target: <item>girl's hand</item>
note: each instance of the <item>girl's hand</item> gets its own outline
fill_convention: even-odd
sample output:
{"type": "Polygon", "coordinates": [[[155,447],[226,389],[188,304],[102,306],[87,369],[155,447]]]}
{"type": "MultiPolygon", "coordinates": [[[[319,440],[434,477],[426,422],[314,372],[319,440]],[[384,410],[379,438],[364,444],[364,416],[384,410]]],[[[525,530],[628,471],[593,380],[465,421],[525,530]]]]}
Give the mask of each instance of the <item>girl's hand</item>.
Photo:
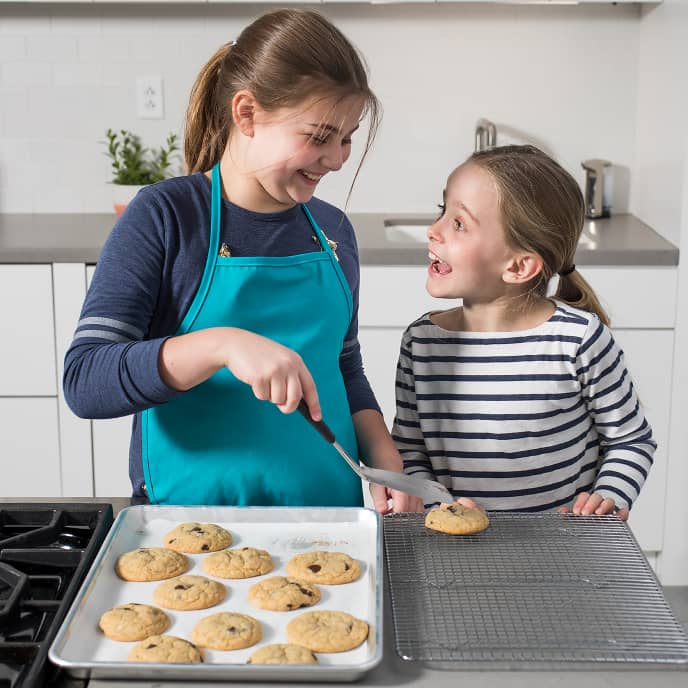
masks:
{"type": "Polygon", "coordinates": [[[375,509],[380,514],[407,512],[421,512],[425,509],[421,498],[414,496],[373,483],[370,483],[369,489],[372,497],[375,509]],[[391,500],[391,507],[389,503],[391,500]]]}
{"type": "Polygon", "coordinates": [[[465,497],[461,497],[456,499],[456,503],[462,504],[464,507],[476,509],[483,513],[487,513],[484,507],[478,504],[471,499],[465,497]]]}
{"type": "Polygon", "coordinates": [[[294,411],[302,398],[306,401],[312,418],[321,421],[322,415],[315,383],[301,357],[294,351],[272,340],[246,330],[227,327],[229,331],[229,341],[222,351],[224,365],[241,381],[250,385],[256,398],[269,401],[277,406],[282,413],[290,413],[294,411]]]}
{"type": "Polygon", "coordinates": [[[627,520],[629,516],[629,510],[624,508],[615,511],[616,507],[614,499],[608,498],[603,498],[599,493],[592,493],[582,492],[577,495],[571,508],[566,507],[562,507],[557,510],[560,513],[572,513],[575,515],[602,515],[615,513],[615,515],[623,521],[627,520]]]}

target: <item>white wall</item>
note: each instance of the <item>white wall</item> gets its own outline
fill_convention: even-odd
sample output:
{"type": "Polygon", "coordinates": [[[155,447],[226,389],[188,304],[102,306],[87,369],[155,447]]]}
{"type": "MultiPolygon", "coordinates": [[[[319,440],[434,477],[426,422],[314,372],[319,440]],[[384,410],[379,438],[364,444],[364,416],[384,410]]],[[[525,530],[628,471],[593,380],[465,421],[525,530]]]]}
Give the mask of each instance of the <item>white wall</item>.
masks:
{"type": "MultiPolygon", "coordinates": [[[[678,245],[684,255],[688,250],[688,98],[686,67],[688,63],[688,3],[684,0],[665,0],[661,6],[643,8],[640,24],[639,83],[638,90],[636,156],[631,209],[642,219],[678,245]]],[[[658,556],[657,569],[664,584],[688,584],[688,502],[685,491],[688,486],[688,425],[685,418],[688,404],[688,262],[683,255],[679,267],[677,321],[673,367],[672,404],[667,473],[668,477],[665,519],[666,527],[663,552],[658,556]]]]}
{"type": "MultiPolygon", "coordinates": [[[[626,210],[627,182],[635,151],[640,12],[638,5],[529,6],[501,5],[323,5],[318,6],[357,44],[369,61],[373,84],[383,103],[385,116],[380,135],[363,168],[347,209],[357,211],[434,212],[448,171],[472,151],[474,122],[483,115],[497,122],[500,142],[531,140],[552,152],[582,182],[581,159],[604,156],[618,165],[619,183],[615,183],[616,210],[626,210]]],[[[109,211],[108,163],[98,142],[108,127],[135,129],[152,147],[160,144],[169,130],[181,131],[187,95],[197,71],[216,48],[233,37],[268,5],[45,5],[0,3],[0,212],[109,211]],[[161,74],[164,78],[165,120],[137,120],[135,105],[135,77],[144,74],[161,74]]],[[[345,202],[354,165],[323,182],[320,195],[340,205],[345,202]]]]}

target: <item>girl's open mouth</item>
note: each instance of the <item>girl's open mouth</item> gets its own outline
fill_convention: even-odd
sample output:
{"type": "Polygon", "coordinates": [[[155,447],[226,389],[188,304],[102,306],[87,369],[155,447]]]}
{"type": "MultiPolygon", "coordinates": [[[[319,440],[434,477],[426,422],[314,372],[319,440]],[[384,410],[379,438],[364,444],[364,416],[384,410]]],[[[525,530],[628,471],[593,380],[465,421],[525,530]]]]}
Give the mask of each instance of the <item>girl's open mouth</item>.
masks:
{"type": "Polygon", "coordinates": [[[448,264],[443,261],[435,254],[430,251],[428,255],[431,261],[429,269],[432,273],[441,275],[445,275],[452,272],[452,268],[448,264]]]}
{"type": "Polygon", "coordinates": [[[322,178],[323,174],[316,174],[308,172],[304,170],[299,170],[299,173],[307,180],[313,183],[317,183],[322,178]]]}

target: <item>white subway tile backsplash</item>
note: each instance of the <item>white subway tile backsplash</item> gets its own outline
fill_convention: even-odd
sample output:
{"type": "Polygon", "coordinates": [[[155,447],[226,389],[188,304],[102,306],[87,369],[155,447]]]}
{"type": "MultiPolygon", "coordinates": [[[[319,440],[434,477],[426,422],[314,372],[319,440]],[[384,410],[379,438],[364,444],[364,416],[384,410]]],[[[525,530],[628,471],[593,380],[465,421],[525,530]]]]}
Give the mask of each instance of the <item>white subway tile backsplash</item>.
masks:
{"type": "Polygon", "coordinates": [[[129,60],[128,48],[129,40],[120,36],[107,36],[100,34],[96,35],[77,35],[77,50],[78,60],[85,63],[92,62],[106,63],[110,65],[116,65],[129,60]]]}
{"type": "Polygon", "coordinates": [[[9,87],[24,87],[47,86],[52,83],[52,79],[53,69],[51,64],[46,62],[38,62],[26,60],[5,62],[0,67],[0,86],[9,87]]]}
{"type": "Polygon", "coordinates": [[[0,87],[0,102],[2,106],[0,109],[0,137],[10,141],[18,137],[27,116],[29,99],[26,89],[22,87],[16,87],[10,88],[0,87]]]}
{"type": "Polygon", "coordinates": [[[35,209],[33,204],[35,179],[33,173],[34,166],[31,162],[29,153],[30,139],[0,137],[0,212],[31,212],[35,209]]]}
{"type": "Polygon", "coordinates": [[[77,60],[77,41],[74,36],[39,35],[26,37],[26,54],[28,59],[37,61],[48,62],[73,61],[77,60]]]}
{"type": "MultiPolygon", "coordinates": [[[[552,152],[581,182],[580,159],[602,156],[630,168],[635,134],[639,9],[631,6],[583,5],[568,7],[425,3],[421,5],[320,5],[318,9],[335,21],[365,55],[371,71],[371,82],[383,104],[384,117],[380,133],[362,168],[348,206],[349,210],[433,211],[448,172],[473,150],[475,120],[485,115],[498,124],[498,142],[533,142],[552,152]]],[[[42,165],[64,184],[74,184],[79,193],[41,194],[38,190],[20,191],[14,184],[12,206],[48,212],[74,202],[73,209],[109,210],[108,170],[100,143],[107,128],[129,128],[142,136],[145,145],[158,147],[170,130],[181,133],[189,91],[199,69],[219,46],[237,37],[242,28],[270,6],[202,2],[185,5],[140,4],[4,5],[0,26],[0,137],[33,140],[42,165]],[[135,77],[145,74],[160,74],[165,85],[165,120],[141,120],[136,117],[135,77]],[[65,157],[53,141],[66,140],[73,151],[68,176],[61,177],[65,157]]],[[[364,140],[360,132],[350,164],[341,173],[325,177],[318,194],[337,204],[345,203],[364,140]]],[[[6,209],[4,193],[0,210],[6,209]]]]}
{"type": "Polygon", "coordinates": [[[83,4],[69,5],[60,5],[50,9],[50,32],[56,35],[66,34],[71,35],[92,35],[102,33],[102,13],[100,9],[90,4],[90,0],[85,0],[83,4]]]}
{"type": "MultiPolygon", "coordinates": [[[[94,87],[54,87],[33,89],[29,93],[29,110],[26,126],[27,136],[40,134],[44,139],[60,138],[82,140],[91,140],[101,135],[103,114],[100,88],[94,87]]],[[[52,165],[59,161],[45,160],[43,164],[52,165]]]]}
{"type": "Polygon", "coordinates": [[[100,88],[103,81],[103,68],[101,63],[56,63],[54,66],[54,83],[56,87],[80,87],[82,86],[100,88]]]}
{"type": "Polygon", "coordinates": [[[0,34],[0,63],[10,62],[14,61],[23,60],[27,58],[26,45],[27,40],[25,36],[19,35],[14,35],[0,34]]]}

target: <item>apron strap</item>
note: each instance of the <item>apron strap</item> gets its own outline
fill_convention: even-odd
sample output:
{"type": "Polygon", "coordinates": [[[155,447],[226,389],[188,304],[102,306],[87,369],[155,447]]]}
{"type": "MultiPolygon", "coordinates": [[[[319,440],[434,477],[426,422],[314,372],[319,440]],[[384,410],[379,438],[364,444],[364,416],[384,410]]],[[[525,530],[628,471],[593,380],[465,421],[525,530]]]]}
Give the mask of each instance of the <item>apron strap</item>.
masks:
{"type": "Polygon", "coordinates": [[[306,204],[301,204],[301,207],[320,242],[322,248],[329,256],[331,262],[347,300],[349,312],[349,317],[350,323],[353,316],[353,299],[348,282],[338,261],[323,232],[317,223],[306,204]]]}
{"type": "Polygon", "coordinates": [[[204,301],[212,279],[220,240],[221,216],[221,183],[219,162],[212,167],[211,182],[211,217],[208,253],[204,270],[196,295],[179,328],[178,332],[183,333],[188,331],[195,320],[204,301]]]}

